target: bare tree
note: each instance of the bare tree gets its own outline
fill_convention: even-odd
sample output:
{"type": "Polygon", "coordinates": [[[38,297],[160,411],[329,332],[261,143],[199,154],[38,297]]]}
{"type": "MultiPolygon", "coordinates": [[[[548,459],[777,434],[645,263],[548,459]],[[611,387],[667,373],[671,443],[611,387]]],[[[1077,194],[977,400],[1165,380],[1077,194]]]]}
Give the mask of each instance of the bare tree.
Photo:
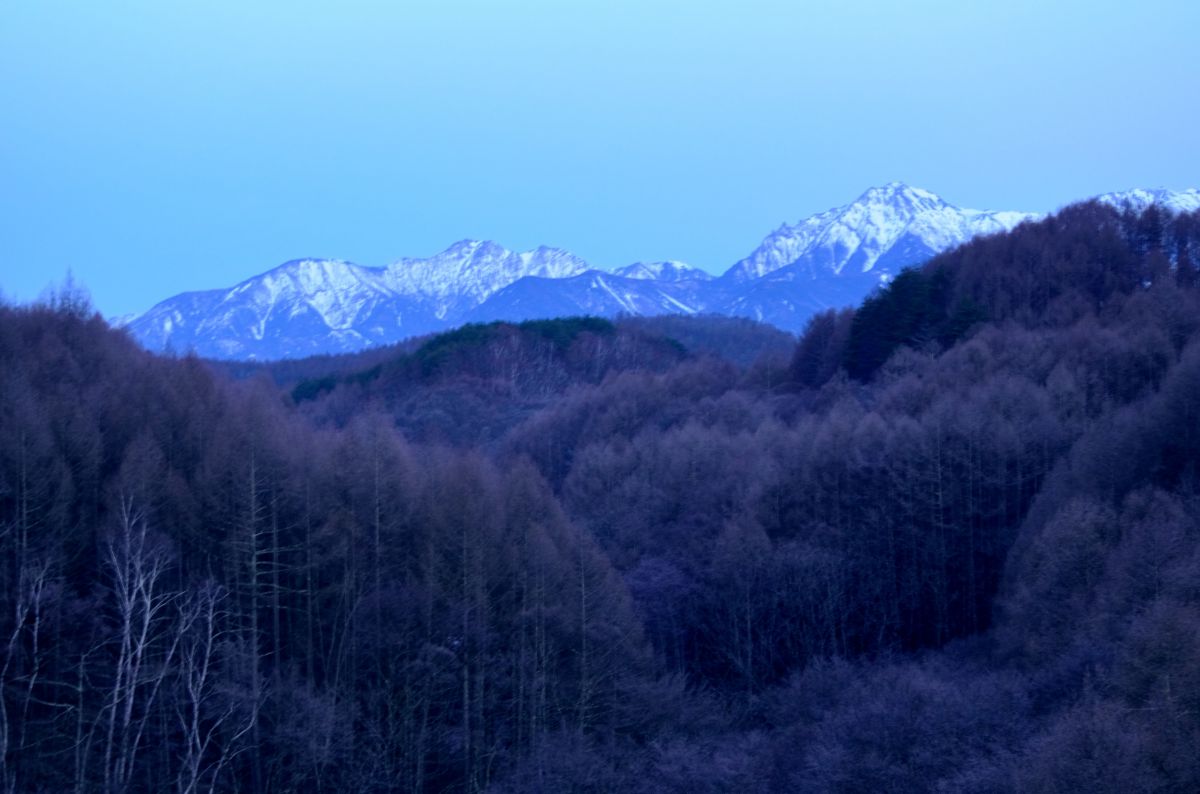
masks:
{"type": "Polygon", "coordinates": [[[244,740],[256,724],[261,702],[243,703],[234,698],[222,697],[218,687],[218,646],[231,630],[221,625],[229,619],[222,606],[228,593],[210,581],[179,603],[179,629],[183,637],[179,654],[180,697],[175,710],[182,737],[183,748],[180,768],[176,777],[176,790],[181,794],[194,794],[206,790],[211,793],[216,790],[222,772],[234,757],[245,749],[244,740]]]}
{"type": "Polygon", "coordinates": [[[0,668],[0,783],[6,792],[19,791],[17,766],[9,760],[14,753],[19,757],[27,738],[27,724],[29,709],[40,674],[40,658],[43,605],[49,583],[51,566],[45,561],[23,564],[20,570],[13,612],[13,623],[0,668]],[[14,715],[9,713],[8,690],[10,681],[23,683],[19,712],[14,715]],[[22,635],[28,635],[31,648],[27,665],[21,665],[21,651],[20,642],[22,635]],[[20,675],[9,678],[15,667],[24,667],[20,675]],[[16,746],[12,743],[15,728],[16,746]]]}
{"type": "Polygon", "coordinates": [[[105,713],[103,767],[105,791],[121,791],[129,785],[152,709],[164,680],[170,675],[180,640],[180,632],[171,625],[175,617],[170,608],[179,598],[178,594],[164,589],[162,581],[170,560],[165,547],[149,534],[146,516],[129,495],[119,496],[117,528],[104,553],[104,561],[110,581],[110,594],[116,617],[116,653],[105,713]]]}

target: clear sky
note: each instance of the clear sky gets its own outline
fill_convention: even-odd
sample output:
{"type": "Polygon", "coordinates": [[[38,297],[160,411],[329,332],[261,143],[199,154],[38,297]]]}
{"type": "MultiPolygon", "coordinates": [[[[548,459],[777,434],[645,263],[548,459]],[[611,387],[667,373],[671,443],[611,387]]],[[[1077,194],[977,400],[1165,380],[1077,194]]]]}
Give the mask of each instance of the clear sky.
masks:
{"type": "Polygon", "coordinates": [[[230,285],[291,258],[326,255],[379,266],[402,256],[427,256],[464,237],[493,239],[508,247],[563,246],[601,267],[675,257],[718,272],[751,250],[772,227],[850,201],[869,186],[897,179],[935,191],[953,203],[987,209],[1049,210],[1078,197],[1137,186],[1200,187],[1199,2],[941,2],[625,0],[336,2],[9,0],[0,9],[0,294],[27,301],[71,268],[106,315],[139,311],[179,291],[230,285]]]}

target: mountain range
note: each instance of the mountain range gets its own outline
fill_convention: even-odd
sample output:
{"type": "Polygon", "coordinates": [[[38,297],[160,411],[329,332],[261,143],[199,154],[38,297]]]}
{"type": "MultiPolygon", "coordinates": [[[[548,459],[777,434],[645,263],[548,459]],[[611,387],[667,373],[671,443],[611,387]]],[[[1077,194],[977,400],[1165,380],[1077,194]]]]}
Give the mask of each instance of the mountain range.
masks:
{"type": "MultiPolygon", "coordinates": [[[[826,308],[855,304],[895,273],[980,235],[1004,232],[1040,214],[1011,211],[990,212],[957,207],[929,191],[895,182],[869,189],[852,202],[773,231],[752,251],[718,277],[680,261],[638,263],[612,270],[598,269],[566,250],[544,247],[516,253],[490,241],[462,240],[430,258],[404,258],[384,267],[366,267],[335,259],[295,259],[230,288],[180,294],[123,323],[148,350],[196,353],[209,358],[265,360],[354,351],[473,322],[533,319],[573,315],[597,316],[712,313],[752,318],[798,332],[813,314],[826,308]]],[[[1096,197],[1113,206],[1140,209],[1154,202],[1175,212],[1200,210],[1200,191],[1135,190],[1096,197]]]]}

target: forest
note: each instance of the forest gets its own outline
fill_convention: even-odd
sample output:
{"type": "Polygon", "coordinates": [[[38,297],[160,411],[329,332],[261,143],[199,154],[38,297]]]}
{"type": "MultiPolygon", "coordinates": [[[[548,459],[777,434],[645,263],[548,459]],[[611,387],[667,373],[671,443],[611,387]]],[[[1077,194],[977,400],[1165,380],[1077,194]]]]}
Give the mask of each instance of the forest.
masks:
{"type": "Polygon", "coordinates": [[[921,792],[1200,792],[1200,214],[1120,211],[1092,201],[962,246],[898,276],[859,306],[817,315],[799,339],[745,319],[672,317],[489,323],[358,355],[248,366],[152,355],[104,322],[81,290],[65,289],[36,305],[0,305],[0,784],[5,792],[921,792]]]}

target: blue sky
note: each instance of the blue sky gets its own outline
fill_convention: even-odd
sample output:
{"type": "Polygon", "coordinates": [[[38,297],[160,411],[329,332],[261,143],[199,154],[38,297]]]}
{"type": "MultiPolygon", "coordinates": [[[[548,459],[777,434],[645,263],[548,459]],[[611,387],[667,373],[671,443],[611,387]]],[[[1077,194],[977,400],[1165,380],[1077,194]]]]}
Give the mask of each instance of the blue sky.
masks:
{"type": "Polygon", "coordinates": [[[8,300],[29,300],[71,268],[106,315],[138,311],[179,291],[226,286],[300,255],[339,257],[370,266],[433,253],[464,237],[493,239],[510,248],[559,245],[602,267],[674,257],[718,272],[745,254],[773,227],[851,200],[870,186],[898,179],[933,190],[954,203],[981,208],[1049,210],[1078,197],[1135,186],[1200,187],[1200,59],[1195,58],[1200,2],[741,2],[666,1],[441,2],[63,2],[6,2],[0,21],[0,289],[8,300]]]}

